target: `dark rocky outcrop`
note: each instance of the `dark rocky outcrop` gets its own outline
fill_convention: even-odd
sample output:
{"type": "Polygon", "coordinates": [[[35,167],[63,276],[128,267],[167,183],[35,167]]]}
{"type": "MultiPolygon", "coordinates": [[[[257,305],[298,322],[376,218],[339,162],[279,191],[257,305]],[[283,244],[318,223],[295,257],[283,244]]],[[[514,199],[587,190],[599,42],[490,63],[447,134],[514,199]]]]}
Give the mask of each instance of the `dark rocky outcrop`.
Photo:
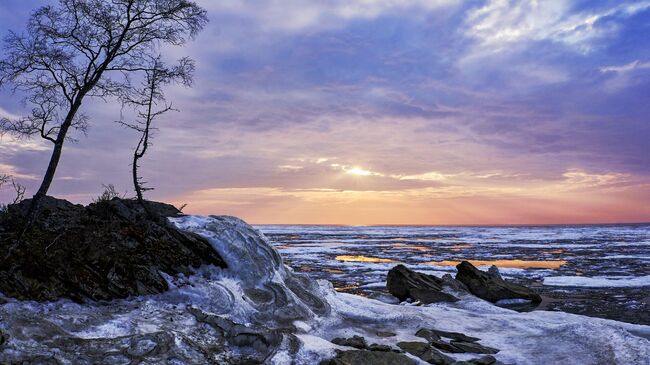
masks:
{"type": "Polygon", "coordinates": [[[21,237],[30,200],[8,207],[7,211],[0,214],[0,252],[4,253],[0,259],[0,292],[7,296],[23,300],[27,299],[45,301],[67,298],[80,302],[87,300],[108,300],[136,295],[159,293],[168,290],[168,284],[160,272],[172,275],[180,273],[189,274],[197,267],[208,264],[225,267],[224,261],[208,242],[199,236],[178,230],[164,218],[181,213],[173,206],[161,203],[147,202],[153,215],[147,214],[137,201],[116,198],[91,204],[86,207],[50,197],[44,197],[41,202],[37,219],[21,237]]]}
{"type": "Polygon", "coordinates": [[[343,346],[353,347],[359,349],[364,349],[368,347],[365,338],[361,336],[355,335],[353,337],[347,338],[336,338],[331,341],[333,343],[338,345],[343,346]]]}
{"type": "Polygon", "coordinates": [[[283,333],[278,330],[274,330],[264,327],[238,324],[226,318],[206,313],[196,308],[189,308],[189,312],[195,317],[197,321],[209,325],[223,335],[219,344],[220,347],[227,348],[231,350],[236,349],[239,358],[230,360],[234,364],[264,364],[273,356],[282,342],[283,338],[283,333]]]}
{"type": "Polygon", "coordinates": [[[411,299],[426,304],[440,302],[454,302],[460,300],[453,295],[442,292],[443,280],[432,275],[427,275],[410,270],[403,265],[397,265],[390,270],[387,277],[387,290],[401,301],[411,299]]]}
{"type": "Polygon", "coordinates": [[[454,359],[448,356],[443,354],[437,350],[433,348],[430,344],[421,342],[399,342],[397,345],[404,351],[417,357],[428,363],[432,364],[441,365],[447,365],[452,364],[456,361],[454,359]]]}
{"type": "Polygon", "coordinates": [[[337,351],[336,357],[332,359],[321,361],[319,365],[394,365],[398,364],[403,365],[417,365],[416,361],[403,354],[391,352],[380,352],[364,350],[351,350],[349,351],[337,351]]]}
{"type": "Polygon", "coordinates": [[[499,350],[478,344],[479,338],[468,336],[461,333],[444,331],[433,329],[426,329],[424,328],[417,331],[415,335],[427,340],[429,345],[435,348],[448,353],[468,353],[491,354],[495,354],[499,352],[499,350]],[[442,338],[451,339],[449,342],[442,338]]]}
{"type": "Polygon", "coordinates": [[[461,350],[464,352],[472,353],[489,354],[495,354],[499,352],[499,350],[485,346],[479,344],[474,342],[455,341],[451,341],[451,345],[456,348],[461,350]]]}
{"type": "Polygon", "coordinates": [[[495,303],[500,300],[509,299],[523,299],[532,301],[534,303],[538,303],[542,301],[541,296],[531,289],[505,280],[494,269],[490,272],[485,272],[478,269],[466,260],[456,266],[458,271],[456,279],[466,285],[471,293],[482,299],[495,303]]]}
{"type": "Polygon", "coordinates": [[[416,336],[424,338],[430,341],[434,340],[440,340],[442,337],[457,341],[472,342],[476,342],[480,340],[479,338],[468,336],[462,333],[445,331],[433,329],[421,329],[416,332],[416,336]]]}

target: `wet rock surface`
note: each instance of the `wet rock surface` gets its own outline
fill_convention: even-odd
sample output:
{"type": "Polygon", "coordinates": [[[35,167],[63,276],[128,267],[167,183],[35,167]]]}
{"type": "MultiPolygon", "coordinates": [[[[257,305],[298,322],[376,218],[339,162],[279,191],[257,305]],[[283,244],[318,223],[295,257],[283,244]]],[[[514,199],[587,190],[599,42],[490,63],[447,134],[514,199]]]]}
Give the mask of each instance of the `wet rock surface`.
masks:
{"type": "Polygon", "coordinates": [[[416,365],[417,362],[403,354],[370,351],[366,350],[352,350],[348,351],[338,351],[336,357],[332,359],[322,361],[319,365],[394,365],[398,364],[403,365],[416,365]]]}
{"type": "Polygon", "coordinates": [[[541,296],[533,290],[527,287],[504,280],[500,275],[496,268],[492,269],[488,272],[481,271],[468,262],[464,261],[457,265],[457,270],[456,279],[466,285],[471,293],[480,298],[494,303],[501,300],[514,299],[522,299],[529,300],[534,303],[538,303],[542,301],[541,296]]]}
{"type": "MultiPolygon", "coordinates": [[[[452,354],[474,353],[479,354],[497,354],[499,350],[479,344],[480,339],[457,332],[442,331],[435,329],[421,328],[414,334],[428,341],[399,341],[392,346],[375,344],[367,345],[367,341],[364,337],[357,335],[347,338],[335,338],[331,342],[340,346],[352,347],[358,350],[338,351],[336,357],[330,360],[322,362],[322,364],[365,364],[384,364],[386,360],[377,353],[386,352],[408,353],[428,363],[441,365],[462,364],[494,364],[498,362],[492,355],[465,361],[457,361],[452,354]]],[[[398,358],[390,354],[387,358],[397,360],[398,358]]],[[[393,364],[402,364],[398,361],[393,364]]]]}
{"type": "Polygon", "coordinates": [[[0,260],[0,292],[9,297],[45,301],[67,298],[80,302],[87,300],[108,300],[164,292],[169,288],[162,274],[191,274],[196,267],[209,264],[225,268],[225,262],[206,240],[196,235],[178,230],[164,218],[181,213],[173,206],[161,203],[149,202],[150,210],[160,217],[151,218],[136,201],[116,198],[91,204],[86,207],[51,197],[45,197],[41,203],[38,217],[29,229],[19,238],[25,224],[25,215],[32,200],[26,200],[16,205],[9,206],[7,213],[0,214],[0,252],[4,252],[0,260]]]}
{"type": "Polygon", "coordinates": [[[356,335],[350,338],[336,338],[331,341],[333,343],[342,346],[347,346],[356,348],[361,349],[366,349],[368,346],[365,339],[366,338],[356,335]]]}
{"type": "Polygon", "coordinates": [[[435,276],[419,273],[409,269],[402,265],[397,265],[388,272],[386,286],[389,292],[401,301],[409,299],[426,304],[440,302],[457,302],[459,299],[452,295],[442,291],[443,280],[435,276]]]}

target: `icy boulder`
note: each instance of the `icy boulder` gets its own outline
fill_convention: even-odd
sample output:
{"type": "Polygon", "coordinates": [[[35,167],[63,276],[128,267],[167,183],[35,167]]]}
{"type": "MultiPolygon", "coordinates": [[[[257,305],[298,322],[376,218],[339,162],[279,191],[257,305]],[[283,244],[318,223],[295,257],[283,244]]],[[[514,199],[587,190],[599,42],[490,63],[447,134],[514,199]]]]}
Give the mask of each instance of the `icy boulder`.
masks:
{"type": "Polygon", "coordinates": [[[267,325],[271,323],[289,326],[294,320],[308,320],[317,315],[323,316],[329,314],[330,306],[318,295],[319,290],[318,284],[303,274],[296,274],[284,265],[278,252],[268,243],[263,235],[239,218],[228,216],[211,216],[207,217],[185,216],[171,219],[179,228],[198,234],[206,238],[226,262],[228,268],[223,271],[226,276],[236,280],[243,293],[244,300],[253,308],[256,321],[267,325]]]}

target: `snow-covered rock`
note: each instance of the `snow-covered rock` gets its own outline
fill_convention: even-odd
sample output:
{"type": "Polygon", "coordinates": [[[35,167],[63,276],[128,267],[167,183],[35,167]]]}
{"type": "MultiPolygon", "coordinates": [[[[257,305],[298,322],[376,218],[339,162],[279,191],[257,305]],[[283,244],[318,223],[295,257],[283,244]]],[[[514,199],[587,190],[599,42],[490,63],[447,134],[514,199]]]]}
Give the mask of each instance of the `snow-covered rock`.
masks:
{"type": "MultiPolygon", "coordinates": [[[[317,364],[321,359],[335,357],[335,349],[346,349],[329,341],[337,337],[363,336],[367,342],[394,347],[398,342],[424,340],[414,335],[421,327],[458,332],[482,339],[480,344],[501,350],[495,356],[500,362],[518,364],[650,364],[650,327],[557,312],[537,312],[521,313],[498,307],[465,293],[456,293],[461,301],[423,306],[390,304],[353,295],[337,293],[328,282],[313,280],[288,268],[263,235],[237,218],[186,216],[171,220],[179,227],[206,237],[227,263],[227,269],[205,266],[192,276],[167,277],[171,290],[161,294],[90,304],[78,304],[65,300],[47,303],[23,302],[10,299],[0,306],[0,330],[9,337],[0,347],[0,363],[27,361],[40,363],[81,364],[120,364],[134,361],[144,364],[235,364],[247,359],[253,362],[272,364],[317,364]]],[[[449,354],[453,359],[462,360],[478,357],[470,354],[449,354]]],[[[423,363],[413,355],[407,355],[417,362],[423,363]]]]}

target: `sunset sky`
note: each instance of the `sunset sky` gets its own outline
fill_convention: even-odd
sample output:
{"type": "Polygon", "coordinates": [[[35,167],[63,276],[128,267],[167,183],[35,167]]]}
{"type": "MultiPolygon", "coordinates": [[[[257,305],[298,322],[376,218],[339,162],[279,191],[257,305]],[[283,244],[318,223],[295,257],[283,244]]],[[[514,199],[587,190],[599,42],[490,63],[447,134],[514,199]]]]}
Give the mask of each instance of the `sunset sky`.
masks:
{"type": "MultiPolygon", "coordinates": [[[[167,96],[180,111],[160,119],[152,150],[142,163],[142,174],[154,189],[147,197],[187,205],[186,213],[236,215],[252,223],[404,224],[516,224],[650,222],[650,1],[578,1],[334,0],[197,1],[209,11],[210,24],[188,47],[167,50],[166,59],[191,56],[198,62],[194,88],[168,87],[167,96]]],[[[113,122],[120,118],[120,106],[113,102],[87,101],[83,109],[92,117],[88,135],[67,146],[50,194],[85,203],[101,193],[102,185],[110,183],[132,195],[129,179],[131,152],[139,136],[113,122]]],[[[17,141],[5,136],[0,143],[0,172],[11,173],[34,193],[48,162],[50,145],[37,140],[17,141]]],[[[48,1],[12,0],[0,2],[0,37],[10,29],[23,32],[30,10],[48,1]]],[[[7,88],[0,92],[0,115],[19,116],[31,109],[7,88]]],[[[0,200],[7,201],[13,192],[0,191],[0,200]]]]}

